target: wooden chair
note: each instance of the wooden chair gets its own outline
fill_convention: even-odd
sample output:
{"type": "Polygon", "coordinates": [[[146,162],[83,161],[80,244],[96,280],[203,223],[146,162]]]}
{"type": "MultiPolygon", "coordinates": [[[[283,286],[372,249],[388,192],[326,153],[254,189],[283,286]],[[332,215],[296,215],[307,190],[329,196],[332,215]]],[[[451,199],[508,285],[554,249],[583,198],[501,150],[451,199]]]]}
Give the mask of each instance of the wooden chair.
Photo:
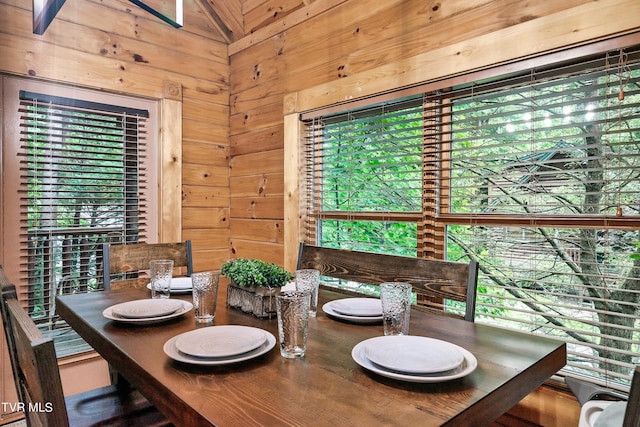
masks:
{"type": "Polygon", "coordinates": [[[190,239],[183,242],[173,243],[112,245],[108,243],[103,244],[103,281],[105,290],[138,287],[146,286],[149,282],[148,271],[150,261],[156,259],[168,259],[174,261],[174,267],[179,269],[180,273],[190,277],[193,271],[192,246],[190,239]]]}
{"type": "Polygon", "coordinates": [[[64,396],[53,341],[49,338],[45,338],[37,326],[22,307],[17,299],[15,286],[11,284],[0,266],[0,282],[1,288],[0,308],[10,361],[19,399],[19,409],[23,411],[28,427],[75,427],[88,426],[134,427],[171,426],[173,425],[161,414],[139,392],[130,389],[122,390],[111,385],[66,397],[64,396]]]}
{"type": "Polygon", "coordinates": [[[377,285],[381,283],[395,281],[411,283],[418,298],[418,309],[463,318],[468,321],[474,321],[478,266],[476,262],[465,263],[425,259],[321,247],[309,245],[303,242],[299,248],[297,269],[310,268],[318,269],[323,276],[361,283],[377,285]],[[444,311],[444,299],[465,302],[465,315],[461,316],[444,311]]]}
{"type": "Polygon", "coordinates": [[[619,392],[585,382],[568,376],[565,381],[578,400],[581,406],[581,412],[579,422],[579,427],[592,427],[596,419],[601,416],[606,417],[610,417],[610,422],[614,418],[622,422],[622,427],[640,427],[640,366],[636,366],[632,380],[628,397],[626,397],[619,392]]]}

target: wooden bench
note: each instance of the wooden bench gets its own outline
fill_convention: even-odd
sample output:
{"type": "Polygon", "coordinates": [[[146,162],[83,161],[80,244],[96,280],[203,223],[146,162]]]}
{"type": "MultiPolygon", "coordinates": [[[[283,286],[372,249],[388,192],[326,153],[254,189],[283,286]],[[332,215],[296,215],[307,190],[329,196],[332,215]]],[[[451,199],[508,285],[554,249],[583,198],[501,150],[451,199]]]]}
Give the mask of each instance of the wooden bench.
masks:
{"type": "Polygon", "coordinates": [[[411,284],[417,295],[417,308],[439,314],[462,318],[468,321],[474,321],[478,264],[474,261],[467,263],[425,259],[321,247],[301,243],[299,249],[297,269],[310,268],[319,270],[322,276],[366,284],[377,285],[384,282],[406,282],[411,284]],[[464,316],[444,310],[446,299],[465,303],[464,316]]]}

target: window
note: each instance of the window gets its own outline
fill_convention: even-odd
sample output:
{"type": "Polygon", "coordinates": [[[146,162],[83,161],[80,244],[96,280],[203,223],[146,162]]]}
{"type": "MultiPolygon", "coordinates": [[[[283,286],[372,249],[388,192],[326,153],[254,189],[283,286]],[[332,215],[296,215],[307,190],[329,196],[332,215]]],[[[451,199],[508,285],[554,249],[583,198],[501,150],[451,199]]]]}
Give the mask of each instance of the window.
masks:
{"type": "Polygon", "coordinates": [[[13,147],[12,156],[16,165],[17,180],[13,185],[18,188],[16,222],[19,231],[13,236],[21,249],[19,257],[21,284],[19,293],[30,315],[46,335],[53,337],[59,357],[84,351],[89,347],[55,314],[55,295],[102,291],[102,243],[107,242],[120,243],[146,240],[147,229],[147,150],[149,109],[129,106],[121,97],[103,97],[99,100],[119,103],[98,102],[83,96],[73,97],[53,95],[43,87],[43,91],[11,90],[18,120],[17,139],[6,139],[13,147]]]}
{"type": "Polygon", "coordinates": [[[413,99],[319,119],[313,123],[314,135],[307,147],[306,155],[309,160],[320,160],[322,168],[307,168],[306,184],[310,210],[315,214],[314,221],[307,229],[307,233],[316,233],[322,246],[413,256],[416,255],[417,222],[421,217],[422,171],[422,116],[421,99],[413,99]]]}
{"type": "Polygon", "coordinates": [[[634,365],[640,363],[640,261],[637,257],[640,230],[640,49],[629,48],[579,60],[456,86],[443,80],[427,93],[417,94],[410,109],[404,109],[409,101],[385,101],[374,108],[360,108],[337,114],[317,115],[308,121],[308,137],[304,145],[306,240],[320,245],[373,250],[463,261],[475,258],[480,266],[476,321],[566,340],[569,353],[566,375],[585,375],[595,382],[625,390],[634,365]],[[408,171],[401,159],[420,157],[418,176],[408,171]],[[415,229],[415,236],[394,238],[399,223],[405,235],[415,229]],[[421,199],[414,198],[415,188],[420,188],[421,199]],[[379,159],[391,159],[383,168],[379,159]],[[368,243],[380,240],[391,246],[368,243]],[[413,154],[402,157],[409,146],[413,154]],[[419,187],[410,184],[418,177],[419,187]]]}

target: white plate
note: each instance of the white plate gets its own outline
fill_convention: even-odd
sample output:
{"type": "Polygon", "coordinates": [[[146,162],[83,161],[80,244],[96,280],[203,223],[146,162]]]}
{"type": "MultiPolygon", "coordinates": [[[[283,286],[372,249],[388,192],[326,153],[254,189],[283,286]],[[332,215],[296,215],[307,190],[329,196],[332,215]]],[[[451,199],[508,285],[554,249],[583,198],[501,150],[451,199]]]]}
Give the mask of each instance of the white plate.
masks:
{"type": "Polygon", "coordinates": [[[114,315],[127,318],[136,319],[146,319],[169,315],[182,307],[182,302],[180,301],[167,299],[141,299],[118,304],[111,306],[111,310],[114,315]]]}
{"type": "Polygon", "coordinates": [[[414,374],[430,374],[452,370],[458,368],[465,359],[459,346],[440,340],[418,336],[403,335],[379,337],[364,347],[365,356],[373,363],[383,368],[401,373],[414,374]]]}
{"type": "Polygon", "coordinates": [[[376,298],[346,298],[344,299],[332,301],[331,308],[336,312],[343,315],[362,317],[378,317],[382,316],[382,308],[381,301],[376,298]]]}
{"type": "Polygon", "coordinates": [[[382,316],[364,316],[366,317],[344,315],[339,313],[332,308],[333,301],[326,303],[322,306],[322,310],[329,315],[337,318],[343,320],[355,323],[368,324],[373,323],[377,323],[382,321],[382,316]]]}
{"type": "Polygon", "coordinates": [[[265,342],[267,338],[266,334],[262,329],[250,327],[234,325],[223,325],[201,328],[180,335],[174,344],[180,352],[188,356],[206,358],[210,358],[231,357],[254,350],[265,342]]]}
{"type": "Polygon", "coordinates": [[[364,352],[364,348],[369,345],[371,340],[375,340],[381,337],[376,337],[359,343],[352,349],[352,357],[357,364],[366,369],[379,375],[390,378],[409,382],[422,383],[433,383],[449,381],[466,376],[473,372],[477,367],[477,360],[473,354],[461,347],[460,348],[464,356],[464,360],[460,367],[452,371],[442,373],[418,375],[416,374],[405,374],[387,370],[376,365],[367,358],[364,352]]]}
{"type": "Polygon", "coordinates": [[[112,308],[114,306],[106,308],[102,313],[105,318],[119,322],[140,325],[147,325],[166,321],[180,316],[192,310],[193,306],[191,303],[185,301],[175,300],[182,303],[182,307],[170,314],[163,316],[148,318],[127,318],[119,316],[113,313],[112,308]]]}
{"type": "MultiPolygon", "coordinates": [[[[170,292],[174,294],[184,294],[192,292],[192,284],[191,277],[175,277],[177,278],[172,278],[171,283],[171,287],[170,292]]],[[[146,287],[151,291],[151,284],[149,283],[146,287]]]]}
{"type": "Polygon", "coordinates": [[[266,336],[266,341],[256,349],[239,355],[226,358],[206,358],[192,357],[181,353],[176,346],[176,341],[182,335],[179,335],[168,340],[163,347],[165,354],[172,359],[178,362],[189,364],[207,366],[217,366],[235,363],[251,359],[263,355],[272,349],[276,343],[276,338],[270,333],[266,331],[262,331],[266,336]]]}
{"type": "Polygon", "coordinates": [[[192,288],[192,281],[191,277],[175,277],[177,278],[172,278],[171,283],[171,290],[191,290],[192,288]]]}

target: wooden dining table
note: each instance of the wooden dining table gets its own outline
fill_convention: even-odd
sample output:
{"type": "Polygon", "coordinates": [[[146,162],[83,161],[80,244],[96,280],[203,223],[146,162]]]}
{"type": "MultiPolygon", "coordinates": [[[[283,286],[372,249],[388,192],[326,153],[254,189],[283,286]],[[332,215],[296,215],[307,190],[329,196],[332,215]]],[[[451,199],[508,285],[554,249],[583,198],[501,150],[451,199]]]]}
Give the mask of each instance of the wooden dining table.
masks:
{"type": "MultiPolygon", "coordinates": [[[[447,341],[470,351],[477,360],[477,369],[462,378],[437,383],[415,383],[381,376],[362,367],[351,357],[352,348],[364,340],[383,335],[382,323],[354,324],[327,315],[321,308],[325,302],[346,297],[337,291],[320,289],[318,316],[310,319],[306,356],[301,359],[282,358],[277,345],[265,354],[250,360],[222,366],[197,366],[176,362],[165,354],[162,347],[172,337],[197,328],[192,311],[166,322],[143,326],[121,324],[103,317],[102,311],[115,304],[150,297],[146,288],[57,296],[57,313],[122,376],[142,393],[178,427],[229,426],[428,426],[443,425],[478,426],[490,424],[563,367],[566,362],[566,345],[560,341],[415,310],[411,313],[410,334],[447,341]]],[[[260,319],[225,305],[226,287],[221,283],[214,325],[244,325],[264,329],[277,337],[277,319],[260,319]]],[[[172,296],[190,301],[190,296],[172,296]]]]}

